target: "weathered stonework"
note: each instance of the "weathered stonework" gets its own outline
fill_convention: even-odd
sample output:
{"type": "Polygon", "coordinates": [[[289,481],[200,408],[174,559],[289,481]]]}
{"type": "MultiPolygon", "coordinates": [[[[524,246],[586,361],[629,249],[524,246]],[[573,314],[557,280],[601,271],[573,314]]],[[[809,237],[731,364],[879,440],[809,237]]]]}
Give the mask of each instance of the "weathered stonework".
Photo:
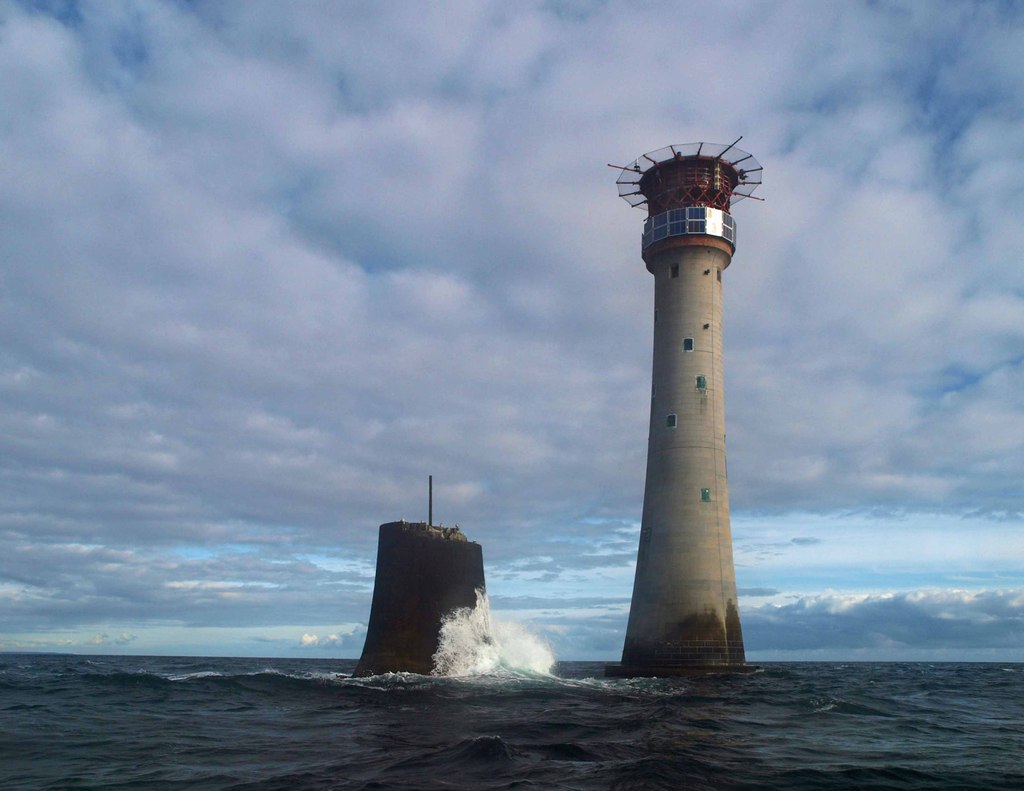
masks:
{"type": "Polygon", "coordinates": [[[446,528],[402,521],[382,524],[380,528],[375,582],[366,642],[354,675],[365,676],[394,672],[431,673],[443,617],[460,607],[475,607],[477,591],[486,589],[480,544],[469,541],[458,528],[446,528]]]}

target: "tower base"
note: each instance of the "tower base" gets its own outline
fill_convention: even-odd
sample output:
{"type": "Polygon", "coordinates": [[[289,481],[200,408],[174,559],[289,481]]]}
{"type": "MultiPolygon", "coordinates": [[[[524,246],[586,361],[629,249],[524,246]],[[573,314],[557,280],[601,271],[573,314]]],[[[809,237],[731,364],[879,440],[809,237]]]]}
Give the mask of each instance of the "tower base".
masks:
{"type": "Polygon", "coordinates": [[[640,666],[624,665],[620,663],[610,663],[605,666],[605,676],[619,678],[652,677],[650,678],[687,677],[714,675],[725,675],[748,674],[756,672],[761,669],[757,666],[745,664],[684,665],[664,666],[640,666]]]}
{"type": "Polygon", "coordinates": [[[362,655],[353,675],[358,677],[397,672],[430,674],[434,667],[434,655],[438,649],[444,617],[456,609],[476,606],[477,592],[485,590],[481,545],[468,540],[458,529],[402,521],[382,524],[380,528],[375,582],[367,634],[362,655]]]}

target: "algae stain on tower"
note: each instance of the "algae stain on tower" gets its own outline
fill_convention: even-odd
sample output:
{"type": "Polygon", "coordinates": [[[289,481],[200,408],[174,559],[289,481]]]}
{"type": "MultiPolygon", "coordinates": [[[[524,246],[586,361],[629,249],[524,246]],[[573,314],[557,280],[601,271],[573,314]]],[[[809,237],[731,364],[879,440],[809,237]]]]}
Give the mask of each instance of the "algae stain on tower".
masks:
{"type": "Polygon", "coordinates": [[[753,157],[732,145],[696,143],[672,146],[647,154],[623,169],[618,181],[619,194],[632,205],[648,209],[642,240],[642,257],[655,280],[653,364],[647,471],[636,573],[622,662],[606,668],[608,676],[671,675],[744,671],[746,666],[738,608],[731,538],[725,440],[724,372],[722,342],[722,274],[731,262],[736,242],[736,226],[730,212],[732,202],[749,195],[760,182],[761,167],[753,157]]]}

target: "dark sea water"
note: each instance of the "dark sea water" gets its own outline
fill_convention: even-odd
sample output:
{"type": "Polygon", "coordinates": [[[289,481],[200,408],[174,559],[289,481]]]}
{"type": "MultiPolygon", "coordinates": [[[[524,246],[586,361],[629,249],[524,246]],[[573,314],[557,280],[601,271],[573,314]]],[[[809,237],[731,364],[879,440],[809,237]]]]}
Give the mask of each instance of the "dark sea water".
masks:
{"type": "Polygon", "coordinates": [[[30,655],[0,654],[0,789],[589,789],[696,788],[1024,789],[1024,664],[767,664],[755,675],[673,680],[603,679],[600,664],[562,662],[551,676],[502,673],[466,678],[441,678],[400,675],[351,680],[352,661],[30,655]]]}

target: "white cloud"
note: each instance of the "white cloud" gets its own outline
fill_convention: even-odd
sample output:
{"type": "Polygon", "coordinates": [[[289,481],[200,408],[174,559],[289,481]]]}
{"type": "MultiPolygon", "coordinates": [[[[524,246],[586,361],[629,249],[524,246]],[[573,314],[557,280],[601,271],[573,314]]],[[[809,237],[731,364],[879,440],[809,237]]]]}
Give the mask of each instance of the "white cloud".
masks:
{"type": "Polygon", "coordinates": [[[743,614],[745,640],[750,651],[785,651],[791,654],[830,650],[837,654],[853,649],[874,651],[881,658],[888,652],[929,651],[956,652],[965,657],[975,651],[1006,650],[1018,653],[1024,648],[1024,589],[979,591],[947,590],[881,594],[824,594],[799,598],[787,604],[767,604],[745,610],[743,614]]]}
{"type": "MultiPolygon", "coordinates": [[[[352,636],[352,632],[345,634],[332,633],[321,636],[310,633],[304,633],[300,639],[299,644],[301,648],[336,649],[341,649],[346,648],[350,650],[355,647],[355,641],[347,639],[352,636]]],[[[360,630],[359,639],[360,646],[363,635],[360,630]]]]}
{"type": "MultiPolygon", "coordinates": [[[[680,19],[673,5],[608,3],[568,10],[543,4],[455,3],[408,14],[400,6],[284,8],[271,3],[4,6],[0,13],[0,97],[10,122],[0,127],[0,258],[0,592],[6,604],[0,630],[80,628],[142,636],[143,624],[293,626],[308,606],[320,623],[366,620],[376,523],[425,516],[424,477],[435,474],[437,515],[483,543],[493,586],[584,595],[605,574],[626,591],[635,535],[608,535],[640,514],[649,370],[650,283],[636,252],[641,216],[616,199],[606,162],[622,162],[666,143],[746,136],[743,144],[765,164],[765,203],[739,207],[740,246],[726,285],[730,473],[734,515],[813,515],[823,530],[760,537],[765,545],[810,535],[821,554],[863,563],[863,546],[884,543],[893,587],[914,572],[914,554],[883,520],[865,528],[850,512],[939,513],[917,570],[960,552],[959,572],[985,571],[1001,541],[1009,561],[1024,551],[1006,535],[1020,515],[1023,338],[1020,197],[1008,164],[1024,154],[1019,10],[1006,6],[724,5],[714,17],[680,19]],[[967,541],[952,517],[982,513],[967,541]],[[304,559],[331,557],[339,572],[304,559]]],[[[790,573],[769,549],[748,553],[736,555],[767,576],[790,573]]],[[[749,587],[795,590],[789,577],[750,579],[749,587]]],[[[616,643],[614,618],[593,646],[616,643]]]]}

